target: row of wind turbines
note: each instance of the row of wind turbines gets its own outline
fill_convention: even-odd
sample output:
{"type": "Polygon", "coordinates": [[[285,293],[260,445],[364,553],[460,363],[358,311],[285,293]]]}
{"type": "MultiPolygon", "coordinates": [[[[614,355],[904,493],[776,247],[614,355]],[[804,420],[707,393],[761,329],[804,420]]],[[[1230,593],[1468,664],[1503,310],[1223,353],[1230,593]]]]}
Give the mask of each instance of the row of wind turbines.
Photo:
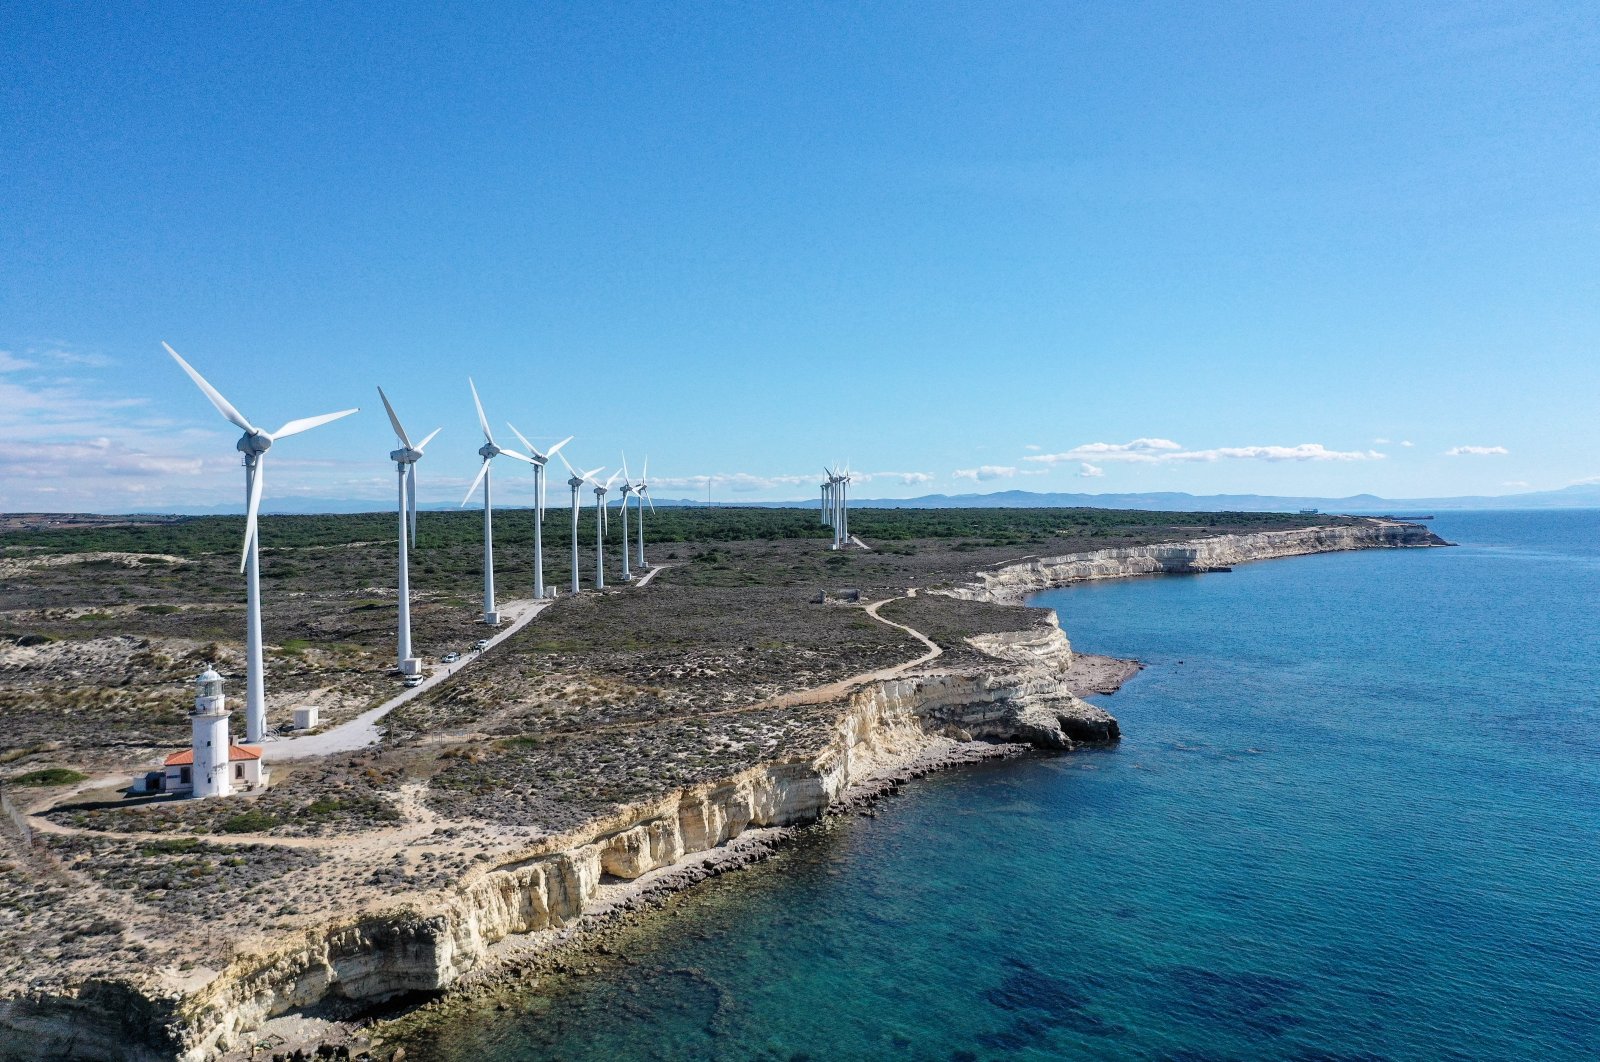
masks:
{"type": "MultiPolygon", "coordinates": [[[[502,455],[531,465],[535,474],[534,596],[541,601],[548,596],[544,585],[542,535],[545,506],[545,470],[550,458],[559,456],[568,471],[572,498],[572,594],[579,594],[578,527],[581,488],[588,483],[594,489],[596,512],[596,553],[595,590],[605,588],[604,551],[609,509],[605,499],[620,474],[622,515],[622,576],[631,581],[630,550],[635,547],[638,567],[645,568],[644,505],[654,512],[648,484],[648,459],[637,483],[628,473],[624,454],[622,468],[600,483],[601,467],[578,473],[559,451],[571,441],[571,435],[542,453],[508,421],[508,426],[528,451],[527,455],[497,446],[473,380],[468,379],[485,442],[478,451],[483,463],[460,505],[465,506],[481,484],[483,491],[484,549],[483,623],[499,624],[493,576],[491,461],[502,455]],[[633,495],[638,516],[636,542],[630,540],[627,521],[628,496],[633,495]]],[[[246,520],[240,567],[247,583],[246,681],[246,741],[261,742],[266,732],[264,661],[260,605],[258,514],[264,486],[265,457],[276,442],[360,411],[356,408],[290,421],[272,433],[253,424],[169,345],[161,344],[223,417],[244,432],[236,444],[245,468],[246,520]]],[[[416,466],[441,428],[413,443],[381,386],[378,390],[400,448],[389,453],[398,473],[398,669],[407,676],[420,674],[422,662],[411,654],[408,547],[415,548],[417,524],[416,466]]]]}
{"type": "Polygon", "coordinates": [[[837,550],[848,547],[851,541],[848,516],[848,487],[852,479],[847,465],[835,470],[823,466],[828,479],[820,485],[821,493],[821,524],[833,527],[833,538],[830,549],[837,550]]]}

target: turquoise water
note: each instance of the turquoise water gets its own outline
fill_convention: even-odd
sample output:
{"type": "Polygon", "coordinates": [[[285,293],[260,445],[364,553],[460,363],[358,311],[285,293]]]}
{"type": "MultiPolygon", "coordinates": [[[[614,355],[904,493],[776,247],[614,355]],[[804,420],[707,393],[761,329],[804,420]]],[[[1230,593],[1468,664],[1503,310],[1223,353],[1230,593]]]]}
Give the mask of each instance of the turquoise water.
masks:
{"type": "Polygon", "coordinates": [[[1592,603],[1600,598],[1600,512],[1452,515],[1434,525],[1461,549],[1331,555],[1246,566],[1228,574],[1109,583],[1044,594],[1080,649],[1140,657],[1151,666],[1106,703],[1121,719],[1126,740],[1114,750],[985,765],[919,780],[867,817],[813,830],[770,864],[704,884],[630,934],[622,953],[590,977],[553,982],[509,1013],[466,1020],[410,1048],[421,1059],[1348,1059],[1586,1059],[1600,1057],[1600,645],[1592,603]]]}

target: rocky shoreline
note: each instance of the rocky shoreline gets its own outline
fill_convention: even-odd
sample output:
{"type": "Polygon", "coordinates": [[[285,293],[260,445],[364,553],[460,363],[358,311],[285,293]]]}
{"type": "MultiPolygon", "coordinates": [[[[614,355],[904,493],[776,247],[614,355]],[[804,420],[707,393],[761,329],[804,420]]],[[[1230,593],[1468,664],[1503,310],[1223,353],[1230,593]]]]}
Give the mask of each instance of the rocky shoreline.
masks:
{"type": "Polygon", "coordinates": [[[1237,564],[1304,555],[1355,550],[1444,546],[1449,544],[1421,525],[1370,517],[1359,524],[1219,536],[1184,542],[1083,552],[1053,557],[1033,558],[979,572],[976,581],[942,591],[952,596],[1014,604],[1033,593],[1086,581],[1166,574],[1194,574],[1229,570],[1237,564]]]}
{"type": "MultiPolygon", "coordinates": [[[[405,904],[294,933],[271,950],[238,955],[203,983],[177,986],[120,974],[82,984],[74,993],[44,992],[0,1001],[0,1058],[30,1058],[53,1052],[84,1058],[163,1059],[262,1058],[337,1039],[358,1054],[365,1046],[350,1028],[304,1015],[351,1013],[389,999],[446,992],[464,998],[504,977],[572,960],[606,926],[702,879],[766,858],[791,830],[891,792],[903,779],[959,763],[1036,748],[1059,750],[1117,741],[1117,720],[1078,695],[1111,690],[1138,665],[1092,657],[1074,670],[1074,653],[1052,616],[1045,628],[968,640],[994,663],[990,668],[945,670],[934,667],[861,686],[842,699],[826,748],[810,760],[758,763],[736,775],[633,807],[469,872],[428,909],[405,904]],[[270,1032],[278,1036],[266,1055],[250,1051],[270,1032]]],[[[1444,545],[1419,526],[1373,520],[1363,525],[1225,536],[1186,543],[1037,558],[980,573],[976,581],[944,592],[1011,603],[1032,592],[1088,579],[1209,570],[1253,560],[1335,550],[1444,545]]]]}

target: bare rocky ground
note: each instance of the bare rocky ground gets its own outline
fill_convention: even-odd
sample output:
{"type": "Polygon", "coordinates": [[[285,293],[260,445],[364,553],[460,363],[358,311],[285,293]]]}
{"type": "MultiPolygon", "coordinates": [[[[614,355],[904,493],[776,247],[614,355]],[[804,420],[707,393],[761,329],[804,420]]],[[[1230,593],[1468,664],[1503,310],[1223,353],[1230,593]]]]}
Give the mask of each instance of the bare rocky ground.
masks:
{"type": "MultiPolygon", "coordinates": [[[[268,791],[220,801],[127,800],[120,780],[187,742],[192,676],[211,661],[242,695],[242,583],[233,544],[212,520],[0,534],[0,789],[33,839],[0,818],[0,997],[48,989],[123,968],[165,970],[171,979],[281,935],[402,898],[422,900],[448,889],[472,866],[574,830],[624,806],[773,760],[801,759],[821,749],[840,704],[772,701],[922,656],[927,647],[906,632],[872,618],[861,605],[963,580],[979,567],[1040,555],[1307,524],[1302,518],[1163,514],[1034,516],[1023,534],[983,513],[964,534],[959,512],[941,512],[936,527],[920,516],[881,510],[852,520],[873,551],[830,552],[812,514],[710,511],[698,524],[693,510],[665,519],[650,559],[666,566],[652,584],[563,599],[483,659],[388,716],[385,741],[361,752],[276,768],[268,791]],[[27,785],[50,767],[88,776],[62,785],[27,785]],[[816,603],[823,591],[860,590],[861,604],[816,603]]],[[[393,696],[393,549],[382,517],[320,518],[308,545],[289,549],[282,517],[265,520],[262,574],[271,724],[285,722],[293,705],[317,701],[334,723],[393,696]]],[[[429,658],[478,638],[479,545],[471,521],[427,513],[414,573],[413,625],[419,651],[429,658]]],[[[920,630],[943,650],[938,669],[970,672],[996,663],[967,639],[1044,627],[1047,611],[921,594],[885,605],[884,618],[920,630]]],[[[528,541],[500,529],[525,513],[497,521],[497,580],[507,598],[529,596],[528,541]]],[[[1071,679],[1080,692],[1112,691],[1136,664],[1080,656],[1071,679]]],[[[548,584],[564,588],[568,572],[555,524],[547,534],[548,584]]]]}

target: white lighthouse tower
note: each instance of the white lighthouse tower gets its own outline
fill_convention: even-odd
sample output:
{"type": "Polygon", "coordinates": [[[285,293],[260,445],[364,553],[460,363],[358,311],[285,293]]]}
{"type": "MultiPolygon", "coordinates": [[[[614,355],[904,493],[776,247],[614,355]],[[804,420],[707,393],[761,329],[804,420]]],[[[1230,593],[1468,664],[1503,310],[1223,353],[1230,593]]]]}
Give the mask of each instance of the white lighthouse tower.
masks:
{"type": "Polygon", "coordinates": [[[192,793],[193,797],[226,796],[232,792],[229,767],[231,744],[229,729],[229,711],[225,705],[222,677],[208,666],[196,679],[197,694],[192,714],[192,793]]]}

